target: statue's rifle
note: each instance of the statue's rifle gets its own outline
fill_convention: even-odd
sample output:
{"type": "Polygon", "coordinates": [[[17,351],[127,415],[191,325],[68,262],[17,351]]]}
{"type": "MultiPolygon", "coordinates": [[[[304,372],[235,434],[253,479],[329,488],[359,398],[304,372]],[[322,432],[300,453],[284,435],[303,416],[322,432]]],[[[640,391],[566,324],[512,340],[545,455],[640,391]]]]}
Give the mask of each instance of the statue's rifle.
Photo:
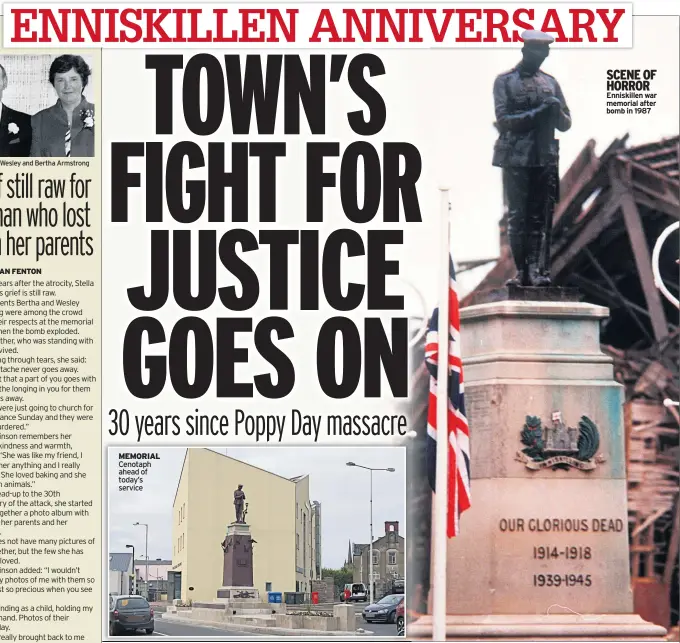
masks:
{"type": "Polygon", "coordinates": [[[554,214],[556,206],[559,200],[559,191],[558,162],[556,158],[549,166],[548,187],[548,196],[545,207],[545,230],[543,251],[542,264],[542,271],[545,276],[549,276],[550,272],[551,260],[552,227],[554,214]]]}
{"type": "Polygon", "coordinates": [[[540,129],[540,135],[544,140],[540,141],[541,149],[548,150],[550,155],[547,180],[547,197],[544,204],[544,233],[541,257],[541,273],[546,276],[550,276],[552,232],[553,219],[556,205],[559,200],[559,186],[558,149],[553,156],[551,147],[558,145],[558,141],[554,139],[555,121],[554,112],[552,108],[548,117],[543,120],[543,125],[540,129]]]}

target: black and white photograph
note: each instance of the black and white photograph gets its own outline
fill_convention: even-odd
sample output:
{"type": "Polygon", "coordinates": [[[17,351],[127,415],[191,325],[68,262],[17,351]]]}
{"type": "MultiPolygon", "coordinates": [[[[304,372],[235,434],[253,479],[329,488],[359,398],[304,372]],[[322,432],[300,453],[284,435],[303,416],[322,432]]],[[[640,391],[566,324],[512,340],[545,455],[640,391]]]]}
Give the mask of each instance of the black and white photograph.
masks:
{"type": "Polygon", "coordinates": [[[56,55],[41,54],[37,55],[0,55],[0,157],[93,157],[95,153],[95,113],[93,81],[93,66],[90,57],[70,54],[56,55]]]}

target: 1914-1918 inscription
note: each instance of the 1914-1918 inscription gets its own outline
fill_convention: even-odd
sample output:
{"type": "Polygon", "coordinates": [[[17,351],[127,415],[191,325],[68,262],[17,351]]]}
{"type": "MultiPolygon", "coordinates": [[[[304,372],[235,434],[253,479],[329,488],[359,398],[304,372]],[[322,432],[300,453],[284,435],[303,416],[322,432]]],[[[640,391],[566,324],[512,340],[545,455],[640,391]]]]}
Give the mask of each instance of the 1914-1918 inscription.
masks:
{"type": "Polygon", "coordinates": [[[598,547],[580,542],[563,543],[557,539],[570,535],[621,533],[625,527],[624,520],[616,518],[501,518],[498,523],[498,530],[503,534],[526,533],[544,534],[548,540],[542,543],[532,543],[531,549],[527,549],[527,555],[541,567],[540,572],[532,574],[530,582],[537,588],[557,588],[561,587],[588,588],[595,584],[594,574],[587,573],[588,561],[598,559],[598,547]],[[560,569],[551,569],[552,562],[560,569]]]}

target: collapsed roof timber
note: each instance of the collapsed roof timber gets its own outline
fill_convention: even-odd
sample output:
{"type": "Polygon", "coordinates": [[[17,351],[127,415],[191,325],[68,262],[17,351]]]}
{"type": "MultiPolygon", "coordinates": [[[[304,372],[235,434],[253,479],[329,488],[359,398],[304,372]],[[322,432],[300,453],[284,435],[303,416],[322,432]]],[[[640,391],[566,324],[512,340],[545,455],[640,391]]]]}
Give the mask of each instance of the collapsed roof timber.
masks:
{"type": "MultiPolygon", "coordinates": [[[[627,147],[627,136],[614,141],[599,157],[595,153],[595,140],[589,141],[560,181],[561,198],[555,211],[551,251],[553,279],[557,285],[579,287],[586,301],[610,308],[610,318],[602,325],[601,338],[603,351],[613,357],[616,378],[626,389],[625,421],[632,576],[637,608],[644,612],[643,617],[667,626],[678,623],[678,597],[673,588],[678,585],[678,550],[680,543],[680,511],[678,462],[680,417],[675,409],[664,406],[664,399],[679,400],[680,388],[677,377],[679,327],[677,310],[661,296],[654,284],[651,255],[656,240],[669,225],[680,219],[679,136],[639,146],[627,147]]],[[[506,237],[505,215],[501,221],[501,255],[477,288],[461,300],[462,308],[482,302],[485,292],[501,287],[514,273],[514,265],[506,237]]],[[[416,348],[413,399],[414,425],[420,433],[426,424],[428,380],[422,361],[422,345],[416,348]]],[[[675,233],[662,248],[659,265],[665,285],[678,297],[678,239],[675,233]]],[[[460,267],[476,267],[487,260],[460,267]]]]}

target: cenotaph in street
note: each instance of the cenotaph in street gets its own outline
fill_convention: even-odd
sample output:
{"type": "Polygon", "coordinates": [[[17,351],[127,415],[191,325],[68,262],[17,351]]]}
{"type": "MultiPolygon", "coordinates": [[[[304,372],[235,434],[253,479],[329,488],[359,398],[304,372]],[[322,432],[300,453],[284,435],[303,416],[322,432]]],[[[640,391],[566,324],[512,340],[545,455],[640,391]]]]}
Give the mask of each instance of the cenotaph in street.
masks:
{"type": "Polygon", "coordinates": [[[226,535],[221,544],[223,552],[223,578],[222,585],[217,592],[217,599],[259,599],[259,590],[253,586],[253,547],[256,542],[252,537],[249,526],[245,521],[248,507],[242,485],[238,485],[238,489],[234,491],[235,521],[228,525],[226,535]]]}
{"type": "Polygon", "coordinates": [[[174,613],[183,619],[209,625],[230,624],[237,626],[254,626],[266,628],[276,626],[276,615],[285,611],[285,604],[269,604],[266,597],[260,598],[260,591],[254,586],[253,575],[253,548],[256,542],[253,538],[246,518],[248,506],[242,484],[234,492],[234,502],[235,520],[226,526],[226,534],[221,544],[223,554],[222,585],[217,590],[215,599],[211,602],[194,602],[190,609],[174,613]]]}

